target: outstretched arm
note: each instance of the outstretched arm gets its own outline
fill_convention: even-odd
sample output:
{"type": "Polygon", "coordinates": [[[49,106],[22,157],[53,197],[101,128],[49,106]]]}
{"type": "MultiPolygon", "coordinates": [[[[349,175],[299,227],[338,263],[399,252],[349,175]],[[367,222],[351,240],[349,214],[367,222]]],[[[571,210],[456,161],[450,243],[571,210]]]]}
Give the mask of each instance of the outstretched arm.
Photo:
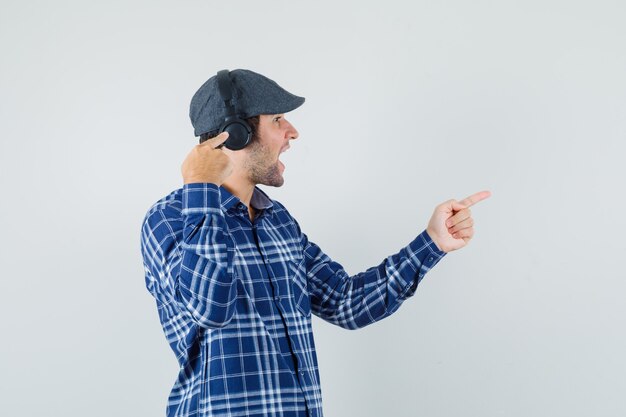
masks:
{"type": "Polygon", "coordinates": [[[449,200],[437,206],[427,228],[406,246],[393,255],[387,257],[379,265],[350,277],[341,265],[331,259],[301,231],[296,221],[304,252],[308,285],[312,312],[324,320],[347,329],[357,329],[380,320],[394,313],[406,299],[414,295],[418,285],[425,275],[431,269],[449,252],[465,246],[473,235],[473,221],[468,207],[490,196],[488,190],[475,194],[461,201],[449,200]]]}
{"type": "Polygon", "coordinates": [[[425,275],[445,254],[438,249],[425,230],[410,243],[395,254],[387,257],[379,265],[350,277],[341,265],[331,259],[302,232],[301,237],[303,245],[312,313],[331,323],[347,329],[357,329],[383,319],[397,310],[404,300],[414,295],[418,284],[425,275]]]}

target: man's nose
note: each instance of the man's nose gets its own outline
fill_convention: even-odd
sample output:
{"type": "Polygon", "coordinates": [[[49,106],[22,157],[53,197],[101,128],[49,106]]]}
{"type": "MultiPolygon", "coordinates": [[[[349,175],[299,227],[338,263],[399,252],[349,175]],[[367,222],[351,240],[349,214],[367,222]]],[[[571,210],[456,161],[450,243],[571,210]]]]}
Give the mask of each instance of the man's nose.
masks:
{"type": "Polygon", "coordinates": [[[289,122],[288,121],[289,127],[287,133],[289,139],[296,139],[299,137],[299,133],[298,132],[293,125],[289,122]]]}

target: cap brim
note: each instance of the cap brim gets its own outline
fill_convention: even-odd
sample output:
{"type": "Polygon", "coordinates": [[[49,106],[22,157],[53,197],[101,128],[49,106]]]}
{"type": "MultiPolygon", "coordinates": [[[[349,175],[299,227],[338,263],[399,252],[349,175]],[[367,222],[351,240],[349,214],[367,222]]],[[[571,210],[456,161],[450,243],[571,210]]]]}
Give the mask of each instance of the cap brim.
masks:
{"type": "Polygon", "coordinates": [[[300,96],[290,95],[289,97],[285,97],[281,100],[273,103],[269,106],[261,110],[257,110],[254,114],[246,114],[244,118],[253,117],[262,114],[280,114],[287,113],[296,109],[302,105],[305,101],[305,98],[300,96]]]}

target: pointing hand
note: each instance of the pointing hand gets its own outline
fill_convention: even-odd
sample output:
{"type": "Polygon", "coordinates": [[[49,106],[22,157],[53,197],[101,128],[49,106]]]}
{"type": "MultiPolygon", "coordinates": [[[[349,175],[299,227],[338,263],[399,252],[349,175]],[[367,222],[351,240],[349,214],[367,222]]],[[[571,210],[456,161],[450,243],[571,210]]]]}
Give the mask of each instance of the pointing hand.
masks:
{"type": "Polygon", "coordinates": [[[470,196],[460,201],[452,199],[441,204],[436,207],[428,225],[427,232],[440,250],[448,252],[462,248],[471,240],[474,234],[473,224],[474,224],[469,207],[484,199],[491,196],[490,191],[481,191],[470,196]]]}

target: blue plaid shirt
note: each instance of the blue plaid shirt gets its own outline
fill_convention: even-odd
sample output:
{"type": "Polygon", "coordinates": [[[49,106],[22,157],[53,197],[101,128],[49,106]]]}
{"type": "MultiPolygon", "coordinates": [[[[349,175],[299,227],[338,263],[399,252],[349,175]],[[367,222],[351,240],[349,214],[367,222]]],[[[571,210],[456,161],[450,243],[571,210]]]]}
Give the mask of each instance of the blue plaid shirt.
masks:
{"type": "Polygon", "coordinates": [[[340,264],[332,260],[302,232],[297,222],[279,201],[270,199],[259,187],[254,188],[251,204],[258,212],[251,223],[246,205],[224,188],[210,183],[192,183],[174,191],[154,204],[144,218],[140,235],[147,289],[155,299],[159,317],[166,338],[180,365],[180,371],[170,394],[166,410],[170,417],[207,416],[323,416],[320,380],[311,322],[311,313],[329,322],[347,329],[359,329],[393,314],[407,298],[413,296],[421,279],[445,255],[424,231],[397,253],[386,258],[379,265],[350,277],[340,264]]]}

